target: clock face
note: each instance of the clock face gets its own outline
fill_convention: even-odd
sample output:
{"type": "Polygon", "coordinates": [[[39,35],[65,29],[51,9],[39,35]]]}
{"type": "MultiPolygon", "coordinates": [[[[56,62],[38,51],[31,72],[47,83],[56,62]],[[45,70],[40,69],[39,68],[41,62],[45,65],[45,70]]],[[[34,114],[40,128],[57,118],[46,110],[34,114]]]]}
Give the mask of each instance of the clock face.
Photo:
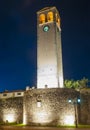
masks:
{"type": "Polygon", "coordinates": [[[49,29],[49,26],[47,25],[46,26],[45,25],[43,29],[46,33],[49,29]]]}

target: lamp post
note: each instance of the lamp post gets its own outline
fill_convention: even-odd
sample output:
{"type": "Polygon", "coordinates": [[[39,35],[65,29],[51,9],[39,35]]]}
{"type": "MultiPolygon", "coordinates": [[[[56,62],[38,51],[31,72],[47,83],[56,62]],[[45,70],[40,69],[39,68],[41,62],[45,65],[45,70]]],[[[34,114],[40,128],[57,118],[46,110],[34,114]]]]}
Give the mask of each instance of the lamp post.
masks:
{"type": "Polygon", "coordinates": [[[80,104],[80,98],[75,98],[77,99],[72,100],[74,99],[69,99],[68,102],[73,104],[74,106],[74,111],[75,115],[74,113],[75,119],[75,127],[78,128],[78,119],[77,106],[79,102],[80,104]]]}

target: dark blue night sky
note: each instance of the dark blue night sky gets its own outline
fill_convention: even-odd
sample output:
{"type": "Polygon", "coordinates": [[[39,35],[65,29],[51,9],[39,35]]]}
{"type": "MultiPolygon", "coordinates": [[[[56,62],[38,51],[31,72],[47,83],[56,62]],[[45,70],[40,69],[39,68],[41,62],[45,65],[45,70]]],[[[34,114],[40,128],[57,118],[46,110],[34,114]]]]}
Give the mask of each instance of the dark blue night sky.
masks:
{"type": "Polygon", "coordinates": [[[36,51],[37,41],[36,12],[41,9],[45,7],[52,6],[56,6],[60,13],[61,18],[62,38],[63,59],[64,71],[64,78],[67,79],[76,79],[74,80],[80,79],[84,77],[90,79],[90,41],[89,36],[90,14],[89,16],[90,9],[89,4],[89,0],[1,0],[0,3],[0,92],[4,91],[5,89],[10,90],[25,89],[26,85],[32,86],[36,85],[36,51]]]}

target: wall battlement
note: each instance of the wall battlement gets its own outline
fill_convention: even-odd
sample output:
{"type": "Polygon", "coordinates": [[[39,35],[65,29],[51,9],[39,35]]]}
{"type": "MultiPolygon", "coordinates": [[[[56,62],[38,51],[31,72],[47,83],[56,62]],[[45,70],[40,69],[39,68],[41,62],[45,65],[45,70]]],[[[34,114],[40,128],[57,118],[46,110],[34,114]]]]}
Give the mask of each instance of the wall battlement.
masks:
{"type": "Polygon", "coordinates": [[[5,99],[15,97],[23,97],[24,95],[24,91],[15,91],[11,92],[7,91],[3,91],[5,92],[0,93],[0,99],[5,99]]]}

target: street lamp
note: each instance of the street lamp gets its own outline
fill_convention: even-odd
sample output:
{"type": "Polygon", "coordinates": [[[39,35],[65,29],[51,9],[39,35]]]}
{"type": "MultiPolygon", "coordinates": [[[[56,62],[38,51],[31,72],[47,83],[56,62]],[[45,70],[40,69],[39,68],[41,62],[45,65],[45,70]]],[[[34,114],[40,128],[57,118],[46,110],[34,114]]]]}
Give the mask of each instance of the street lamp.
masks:
{"type": "Polygon", "coordinates": [[[75,115],[74,114],[75,118],[75,126],[77,129],[78,125],[78,117],[77,112],[77,108],[78,102],[79,104],[81,100],[79,99],[81,98],[77,98],[75,99],[69,99],[68,102],[74,105],[74,109],[75,115]]]}

